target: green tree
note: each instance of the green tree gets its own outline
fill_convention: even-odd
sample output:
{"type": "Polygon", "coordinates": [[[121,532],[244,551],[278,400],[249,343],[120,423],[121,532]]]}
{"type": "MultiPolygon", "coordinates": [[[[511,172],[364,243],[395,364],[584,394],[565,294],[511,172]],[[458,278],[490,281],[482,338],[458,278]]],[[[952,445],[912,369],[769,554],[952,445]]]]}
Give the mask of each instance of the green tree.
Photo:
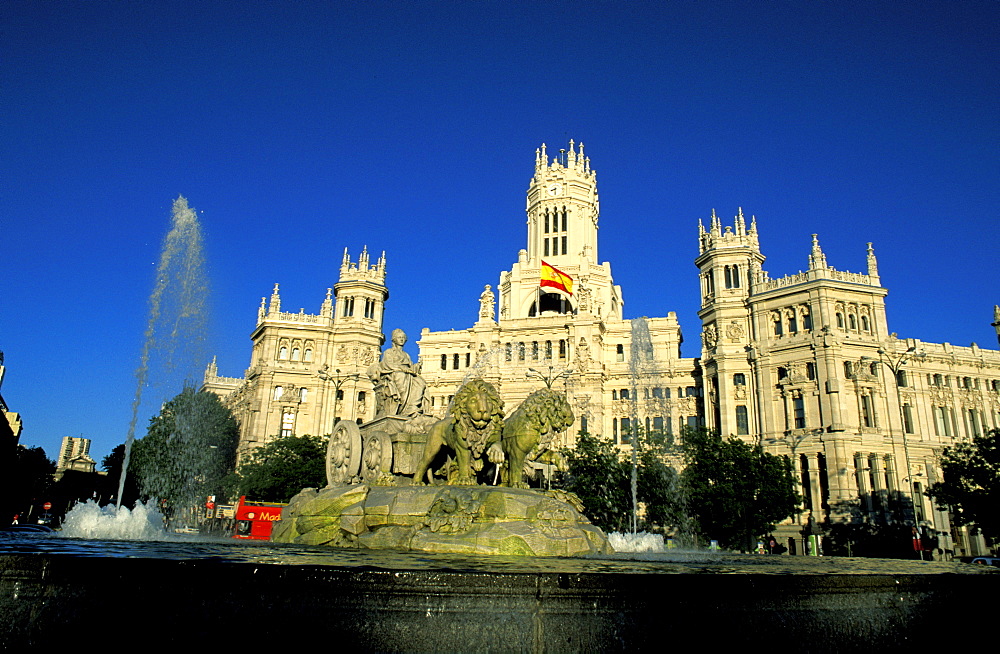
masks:
{"type": "Polygon", "coordinates": [[[685,540],[692,532],[692,527],[686,506],[686,494],[681,482],[681,477],[668,462],[676,454],[677,450],[668,434],[652,432],[648,434],[640,434],[635,440],[637,448],[637,498],[644,508],[643,530],[661,532],[685,540]]]}
{"type": "Polygon", "coordinates": [[[232,414],[212,392],[197,392],[189,387],[164,405],[160,413],[151,419],[146,436],[133,444],[132,464],[143,495],[149,498],[166,500],[168,505],[174,508],[200,506],[208,495],[222,496],[224,480],[233,470],[240,431],[232,414]]]}
{"type": "Polygon", "coordinates": [[[975,437],[969,442],[960,442],[954,446],[945,448],[941,461],[943,480],[932,485],[927,492],[943,510],[951,510],[956,524],[971,526],[979,530],[987,537],[994,540],[1000,539],[1000,448],[1000,429],[993,429],[980,436],[975,437]]]}
{"type": "Polygon", "coordinates": [[[685,428],[682,432],[680,448],[685,464],[681,477],[687,508],[701,538],[716,538],[726,549],[750,549],[758,538],[773,530],[776,524],[796,512],[799,501],[790,464],[787,458],[766,453],[759,445],[751,445],[735,437],[723,438],[716,432],[703,428],[685,428]]]}
{"type": "Polygon", "coordinates": [[[303,489],[309,487],[322,487],[326,484],[325,462],[327,439],[316,436],[305,435],[301,436],[286,436],[254,450],[227,482],[232,497],[245,495],[254,500],[263,501],[286,502],[303,489]]]}
{"type": "Polygon", "coordinates": [[[621,459],[620,452],[613,442],[581,431],[574,448],[565,452],[569,469],[561,485],[578,496],[584,505],[584,514],[596,525],[607,531],[624,531],[628,529],[632,509],[630,484],[631,466],[621,459]]]}
{"type": "MultiPolygon", "coordinates": [[[[43,448],[17,446],[11,483],[12,500],[11,504],[14,508],[14,512],[20,515],[19,522],[27,522],[29,517],[33,520],[41,510],[39,505],[48,500],[54,482],[53,477],[56,466],[54,462],[48,458],[43,448]]],[[[13,515],[3,516],[3,520],[10,520],[13,515]]]]}

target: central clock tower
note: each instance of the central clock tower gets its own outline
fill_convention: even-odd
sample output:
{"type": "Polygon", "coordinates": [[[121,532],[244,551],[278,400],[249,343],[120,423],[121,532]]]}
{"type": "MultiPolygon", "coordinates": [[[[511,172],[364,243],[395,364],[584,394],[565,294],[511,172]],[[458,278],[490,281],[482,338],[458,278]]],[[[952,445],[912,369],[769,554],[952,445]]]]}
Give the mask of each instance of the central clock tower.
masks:
{"type": "Polygon", "coordinates": [[[571,139],[568,150],[561,150],[550,162],[544,143],[536,152],[535,171],[527,192],[528,258],[536,266],[541,259],[556,266],[578,261],[581,256],[586,256],[597,262],[597,230],[599,207],[595,172],[590,166],[590,159],[584,155],[583,143],[576,146],[571,139]]]}

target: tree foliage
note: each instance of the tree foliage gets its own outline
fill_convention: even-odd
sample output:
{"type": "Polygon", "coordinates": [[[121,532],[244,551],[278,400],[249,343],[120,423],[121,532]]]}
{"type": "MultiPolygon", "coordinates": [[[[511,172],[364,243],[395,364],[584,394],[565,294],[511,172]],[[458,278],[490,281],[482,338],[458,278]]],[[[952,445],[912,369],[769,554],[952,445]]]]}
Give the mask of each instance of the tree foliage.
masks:
{"type": "MultiPolygon", "coordinates": [[[[684,427],[678,444],[667,435],[638,433],[633,439],[637,462],[637,500],[644,509],[641,529],[662,532],[683,540],[716,539],[726,548],[745,549],[773,529],[776,523],[794,514],[799,502],[790,464],[786,458],[772,455],[735,437],[725,439],[709,429],[684,427]],[[684,466],[679,474],[672,463],[684,466]]],[[[566,452],[569,468],[564,487],[578,495],[584,504],[584,513],[597,525],[607,530],[622,531],[630,529],[632,460],[608,440],[582,433],[575,448],[566,452]]]]}
{"type": "Polygon", "coordinates": [[[943,480],[932,485],[927,492],[944,510],[951,509],[955,522],[960,525],[969,525],[979,530],[990,539],[1000,539],[1000,449],[1000,429],[992,429],[983,435],[975,437],[969,442],[961,442],[952,447],[945,448],[941,461],[943,480]]]}
{"type": "MultiPolygon", "coordinates": [[[[10,486],[12,494],[11,502],[14,512],[20,514],[20,521],[25,522],[29,513],[35,518],[35,512],[39,511],[38,505],[50,499],[47,495],[54,484],[53,476],[56,466],[54,462],[48,458],[43,448],[17,446],[14,453],[15,458],[12,478],[10,486]]],[[[9,516],[2,516],[6,521],[13,517],[9,516]]]]}
{"type": "Polygon", "coordinates": [[[233,469],[239,437],[238,426],[232,414],[213,393],[204,391],[198,392],[189,387],[164,405],[160,413],[151,419],[146,436],[133,444],[132,464],[143,495],[152,498],[166,500],[169,506],[184,507],[200,505],[208,495],[222,495],[223,481],[233,469]]]}
{"type": "Polygon", "coordinates": [[[725,549],[750,549],[758,538],[773,530],[777,523],[795,513],[799,503],[790,462],[785,458],[766,453],[759,445],[751,445],[736,437],[723,438],[716,432],[703,428],[685,428],[682,433],[681,452],[686,463],[680,479],[686,495],[686,506],[701,538],[716,538],[725,549]]]}
{"type": "Polygon", "coordinates": [[[622,460],[618,448],[609,440],[582,431],[578,437],[575,448],[565,452],[569,469],[561,486],[579,496],[584,506],[584,514],[596,525],[607,531],[623,531],[628,528],[631,509],[630,468],[622,460]]]}
{"type": "Polygon", "coordinates": [[[326,484],[325,461],[327,441],[319,436],[304,435],[279,438],[255,450],[227,482],[231,497],[243,495],[258,501],[286,502],[305,487],[321,487],[326,484]]]}

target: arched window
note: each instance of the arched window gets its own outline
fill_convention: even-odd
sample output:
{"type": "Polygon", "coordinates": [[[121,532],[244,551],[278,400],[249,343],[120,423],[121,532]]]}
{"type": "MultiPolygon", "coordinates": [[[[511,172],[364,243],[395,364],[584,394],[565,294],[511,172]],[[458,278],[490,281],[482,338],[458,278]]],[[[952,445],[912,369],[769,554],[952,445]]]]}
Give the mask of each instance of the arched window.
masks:
{"type": "Polygon", "coordinates": [[[532,342],[531,355],[532,359],[536,361],[539,359],[539,345],[537,341],[532,342]]]}
{"type": "Polygon", "coordinates": [[[526,348],[524,342],[518,342],[518,361],[524,361],[525,359],[526,348]]]}
{"type": "Polygon", "coordinates": [[[861,315],[861,324],[862,330],[866,332],[870,331],[870,325],[868,317],[865,315],[861,315]]]}
{"type": "Polygon", "coordinates": [[[276,400],[280,400],[284,390],[282,386],[275,386],[274,390],[273,399],[276,400]]]}
{"type": "Polygon", "coordinates": [[[282,346],[279,348],[278,359],[280,360],[284,360],[288,358],[288,350],[287,346],[282,346]]]}
{"type": "Polygon", "coordinates": [[[310,348],[306,348],[304,352],[303,360],[306,362],[313,362],[313,350],[310,348]]]}
{"type": "Polygon", "coordinates": [[[837,314],[836,312],[836,319],[837,327],[843,329],[845,325],[844,322],[844,317],[842,313],[838,312],[837,314]]]}
{"type": "Polygon", "coordinates": [[[566,346],[567,344],[566,340],[563,339],[559,341],[559,358],[562,359],[566,358],[567,354],[567,350],[566,346]]]}
{"type": "Polygon", "coordinates": [[[855,331],[857,330],[857,322],[856,318],[854,314],[849,314],[848,318],[849,320],[849,326],[850,330],[855,331]]]}
{"type": "Polygon", "coordinates": [[[553,354],[552,341],[546,341],[545,346],[545,359],[551,359],[553,354]]]}
{"type": "Polygon", "coordinates": [[[507,343],[505,346],[505,361],[511,362],[513,357],[513,348],[512,343],[507,343]]]}
{"type": "Polygon", "coordinates": [[[773,332],[775,336],[781,336],[783,333],[782,320],[780,314],[774,313],[772,316],[773,328],[773,332]]]}
{"type": "Polygon", "coordinates": [[[745,373],[736,373],[733,377],[733,384],[737,386],[744,386],[746,383],[745,373]]]}
{"type": "Polygon", "coordinates": [[[294,361],[298,361],[300,357],[300,349],[296,347],[292,349],[291,356],[291,360],[294,361]]]}
{"type": "Polygon", "coordinates": [[[299,389],[299,398],[300,402],[306,402],[307,398],[308,392],[307,388],[303,387],[299,389]]]}

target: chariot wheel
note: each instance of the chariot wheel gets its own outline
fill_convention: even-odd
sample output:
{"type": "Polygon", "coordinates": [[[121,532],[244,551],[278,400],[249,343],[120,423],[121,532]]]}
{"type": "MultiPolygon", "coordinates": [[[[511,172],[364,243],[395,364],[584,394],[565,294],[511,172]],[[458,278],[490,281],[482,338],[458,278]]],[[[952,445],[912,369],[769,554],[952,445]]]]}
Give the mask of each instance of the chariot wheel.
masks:
{"type": "Polygon", "coordinates": [[[328,442],[326,462],[326,469],[327,481],[329,486],[341,485],[349,483],[358,475],[361,461],[361,437],[360,430],[357,424],[351,421],[341,420],[336,424],[328,442]]]}
{"type": "Polygon", "coordinates": [[[369,484],[375,484],[383,474],[391,474],[393,457],[392,444],[389,435],[381,431],[375,431],[367,435],[364,439],[361,466],[361,476],[364,483],[369,484]]]}

